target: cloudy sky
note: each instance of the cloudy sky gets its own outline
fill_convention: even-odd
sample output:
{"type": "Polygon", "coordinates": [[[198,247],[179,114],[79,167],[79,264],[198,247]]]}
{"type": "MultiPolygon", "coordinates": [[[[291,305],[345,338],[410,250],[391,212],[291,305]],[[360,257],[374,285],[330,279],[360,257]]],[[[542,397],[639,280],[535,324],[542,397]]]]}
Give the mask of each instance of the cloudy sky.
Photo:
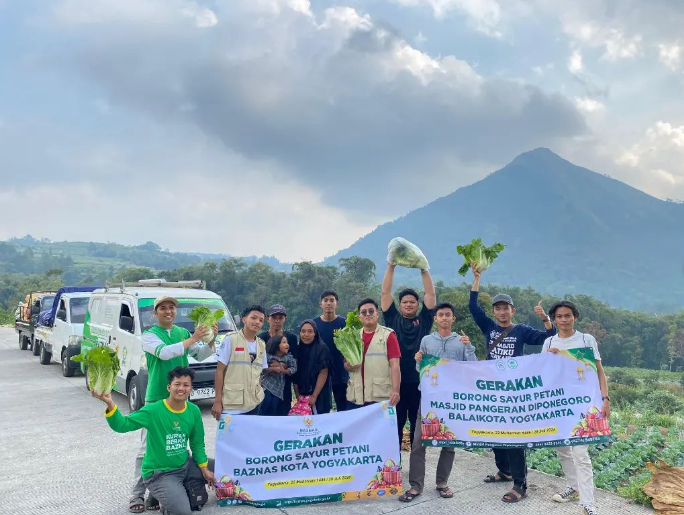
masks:
{"type": "Polygon", "coordinates": [[[58,240],[90,240],[137,244],[152,240],[171,250],[273,255],[283,260],[321,259],[347,246],[376,226],[483,177],[528,150],[545,145],[573,162],[610,175],[658,197],[684,200],[684,2],[677,0],[576,0],[567,3],[538,0],[103,0],[0,0],[0,239],[27,234],[58,240]]]}

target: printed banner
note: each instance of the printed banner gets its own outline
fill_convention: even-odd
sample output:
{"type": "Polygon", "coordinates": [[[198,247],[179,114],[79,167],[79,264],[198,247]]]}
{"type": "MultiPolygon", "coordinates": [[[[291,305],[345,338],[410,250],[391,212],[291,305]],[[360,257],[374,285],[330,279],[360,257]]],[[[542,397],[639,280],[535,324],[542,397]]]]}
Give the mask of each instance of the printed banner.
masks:
{"type": "Polygon", "coordinates": [[[402,486],[399,444],[395,409],[385,401],[354,410],[323,415],[274,417],[237,415],[223,415],[217,430],[215,471],[217,500],[220,506],[246,504],[258,507],[286,507],[305,504],[363,499],[402,494],[402,486]]]}
{"type": "Polygon", "coordinates": [[[600,412],[602,402],[593,350],[579,347],[554,354],[547,352],[528,356],[476,362],[457,362],[426,355],[421,362],[421,385],[422,443],[426,446],[449,447],[552,447],[606,442],[611,434],[608,422],[600,412]]]}

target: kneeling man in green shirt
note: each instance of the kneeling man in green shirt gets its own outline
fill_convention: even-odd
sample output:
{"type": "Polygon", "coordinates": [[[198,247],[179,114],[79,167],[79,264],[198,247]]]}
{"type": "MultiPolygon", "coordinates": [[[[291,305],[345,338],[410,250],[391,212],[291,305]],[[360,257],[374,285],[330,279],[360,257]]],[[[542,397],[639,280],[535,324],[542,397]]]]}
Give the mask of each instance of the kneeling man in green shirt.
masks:
{"type": "Polygon", "coordinates": [[[155,498],[159,500],[162,514],[171,515],[192,515],[191,506],[184,484],[188,480],[205,480],[212,487],[215,480],[213,472],[207,468],[208,462],[204,442],[204,429],[200,409],[195,405],[187,401],[192,391],[193,370],[187,367],[176,367],[168,373],[168,398],[147,405],[127,416],[121,414],[109,393],[94,396],[103,401],[107,406],[105,417],[112,430],[119,433],[126,433],[144,428],[147,429],[147,449],[142,462],[142,476],[145,486],[155,498]],[[188,452],[188,443],[192,453],[192,458],[188,452]]]}

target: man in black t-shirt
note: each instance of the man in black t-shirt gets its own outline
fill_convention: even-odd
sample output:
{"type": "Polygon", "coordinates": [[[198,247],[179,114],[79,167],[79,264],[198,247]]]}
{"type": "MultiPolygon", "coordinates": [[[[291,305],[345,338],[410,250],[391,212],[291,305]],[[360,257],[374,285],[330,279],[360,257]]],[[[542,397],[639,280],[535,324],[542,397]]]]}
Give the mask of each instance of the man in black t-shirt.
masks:
{"type": "MultiPolygon", "coordinates": [[[[298,339],[295,334],[283,329],[286,319],[286,311],[283,305],[275,304],[268,308],[268,314],[269,330],[256,335],[266,343],[273,336],[280,335],[284,335],[287,339],[290,349],[290,353],[295,357],[298,344],[298,339]]],[[[285,381],[284,396],[276,414],[279,416],[287,415],[292,405],[292,382],[290,376],[285,376],[285,381]]]]}
{"type": "Polygon", "coordinates": [[[345,327],[346,323],[345,318],[337,315],[336,310],[339,304],[339,298],[337,293],[333,290],[325,290],[320,297],[320,305],[322,309],[322,314],[313,320],[316,325],[321,339],[328,347],[330,351],[332,360],[332,365],[329,371],[331,378],[333,394],[337,412],[347,411],[347,403],[346,392],[349,379],[349,375],[344,366],[344,359],[341,353],[334,344],[334,332],[345,327]]]}
{"type": "Polygon", "coordinates": [[[416,369],[415,354],[419,349],[422,338],[431,333],[436,302],[435,288],[429,270],[421,270],[421,276],[425,293],[422,308],[418,313],[419,298],[418,293],[410,288],[402,290],[399,294],[399,309],[395,304],[392,293],[395,266],[389,263],[382,284],[381,306],[383,313],[384,325],[394,330],[399,342],[401,353],[400,367],[401,373],[400,400],[396,407],[399,437],[400,445],[403,434],[403,428],[408,418],[410,425],[410,439],[412,444],[415,428],[415,424],[420,407],[419,375],[416,369]]]}

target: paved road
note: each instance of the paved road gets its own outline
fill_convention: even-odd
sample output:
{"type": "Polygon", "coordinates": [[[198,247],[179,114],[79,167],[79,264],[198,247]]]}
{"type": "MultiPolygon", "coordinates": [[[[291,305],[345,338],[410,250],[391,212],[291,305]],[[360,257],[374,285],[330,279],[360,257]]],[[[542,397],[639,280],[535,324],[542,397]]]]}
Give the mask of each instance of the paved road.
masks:
{"type": "MultiPolygon", "coordinates": [[[[0,472],[0,513],[16,515],[125,515],[138,435],[133,433],[121,435],[111,432],[104,421],[102,404],[87,394],[83,377],[64,378],[58,363],[43,367],[28,351],[19,351],[16,334],[11,328],[0,328],[0,362],[3,366],[0,383],[0,443],[5,463],[0,472]]],[[[560,505],[549,500],[552,494],[563,487],[563,480],[530,471],[530,496],[519,504],[507,505],[498,500],[507,489],[502,485],[484,485],[481,478],[494,470],[492,460],[458,450],[450,484],[456,495],[450,500],[440,499],[432,488],[437,454],[429,451],[427,492],[410,504],[400,503],[394,498],[282,509],[276,511],[306,515],[323,510],[330,515],[355,514],[371,515],[398,512],[402,515],[416,515],[427,510],[435,515],[457,511],[464,515],[489,515],[524,514],[561,515],[582,513],[577,503],[560,505]]],[[[602,514],[636,515],[654,513],[612,494],[598,491],[597,500],[602,514]]],[[[212,501],[201,513],[212,515],[257,513],[258,509],[244,506],[220,508],[212,501]]],[[[201,406],[207,431],[207,449],[211,452],[215,438],[212,429],[215,424],[210,415],[210,405],[204,400],[201,406]]],[[[126,406],[125,398],[115,393],[117,404],[126,406]]]]}

